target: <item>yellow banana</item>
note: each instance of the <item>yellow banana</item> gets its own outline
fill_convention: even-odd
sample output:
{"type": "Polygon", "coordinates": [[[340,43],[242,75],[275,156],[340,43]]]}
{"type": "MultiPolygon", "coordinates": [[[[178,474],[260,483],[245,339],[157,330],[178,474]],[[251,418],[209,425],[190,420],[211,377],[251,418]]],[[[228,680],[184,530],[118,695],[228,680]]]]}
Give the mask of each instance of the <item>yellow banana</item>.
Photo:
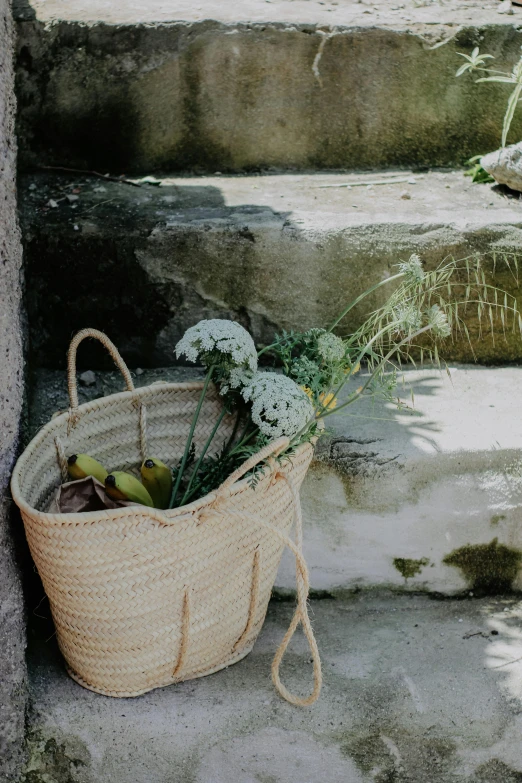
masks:
{"type": "Polygon", "coordinates": [[[143,485],[148,491],[154,503],[154,506],[159,509],[167,509],[169,505],[172,489],[172,470],[160,460],[156,458],[148,458],[143,463],[141,467],[141,474],[143,485]]]}
{"type": "Polygon", "coordinates": [[[154,506],[151,496],[147,490],[136,477],[128,473],[121,471],[114,471],[110,474],[106,476],[105,483],[105,488],[108,495],[115,500],[127,500],[150,507],[154,506]]]}
{"type": "Polygon", "coordinates": [[[68,459],[68,472],[70,477],[74,480],[76,480],[92,476],[103,484],[108,474],[104,467],[98,461],[86,454],[73,454],[68,459]]]}

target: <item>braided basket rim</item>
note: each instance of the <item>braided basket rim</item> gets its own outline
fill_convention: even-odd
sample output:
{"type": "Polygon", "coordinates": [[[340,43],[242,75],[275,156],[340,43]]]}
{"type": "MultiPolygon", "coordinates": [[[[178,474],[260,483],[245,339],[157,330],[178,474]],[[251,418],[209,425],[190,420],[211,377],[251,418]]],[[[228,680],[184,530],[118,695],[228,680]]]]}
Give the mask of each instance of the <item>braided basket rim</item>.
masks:
{"type": "MultiPolygon", "coordinates": [[[[128,515],[130,506],[118,509],[60,514],[46,512],[36,509],[25,500],[20,489],[20,476],[44,440],[51,434],[71,420],[71,408],[53,418],[44,425],[31,440],[17,460],[11,479],[11,493],[14,501],[21,511],[38,517],[39,521],[48,525],[87,525],[109,518],[114,519],[128,515]]],[[[248,478],[242,478],[223,490],[218,489],[189,504],[172,509],[160,510],[138,505],[132,507],[132,513],[149,517],[153,516],[161,523],[167,525],[177,523],[181,517],[191,516],[197,511],[210,505],[219,498],[224,498],[239,494],[248,490],[250,486],[248,478]]],[[[180,382],[154,383],[128,391],[119,392],[94,399],[81,404],[76,411],[81,414],[95,411],[106,407],[108,400],[112,403],[123,402],[166,391],[201,391],[204,385],[202,381],[180,382]]],[[[300,455],[306,450],[313,449],[312,443],[303,443],[296,448],[295,455],[300,455]]],[[[282,467],[282,472],[291,469],[291,465],[282,467]]]]}

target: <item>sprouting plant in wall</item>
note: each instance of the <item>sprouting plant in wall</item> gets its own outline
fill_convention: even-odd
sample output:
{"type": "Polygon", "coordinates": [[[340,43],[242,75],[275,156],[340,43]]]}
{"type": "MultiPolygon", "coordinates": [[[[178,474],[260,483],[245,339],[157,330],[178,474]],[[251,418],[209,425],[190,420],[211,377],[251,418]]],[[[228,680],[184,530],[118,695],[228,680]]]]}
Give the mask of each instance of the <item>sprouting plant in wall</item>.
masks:
{"type": "Polygon", "coordinates": [[[464,172],[465,176],[470,176],[473,182],[486,183],[495,181],[493,177],[482,167],[481,163],[482,155],[476,155],[467,160],[466,162],[469,167],[464,172]]]}
{"type": "Polygon", "coordinates": [[[475,47],[471,54],[457,53],[467,61],[456,72],[457,78],[467,72],[477,72],[487,74],[477,79],[477,83],[482,82],[492,82],[512,85],[513,88],[509,97],[503,122],[501,146],[505,148],[507,139],[516,108],[522,94],[522,55],[510,72],[501,71],[490,67],[487,61],[495,58],[489,54],[480,54],[479,47],[475,47]]]}

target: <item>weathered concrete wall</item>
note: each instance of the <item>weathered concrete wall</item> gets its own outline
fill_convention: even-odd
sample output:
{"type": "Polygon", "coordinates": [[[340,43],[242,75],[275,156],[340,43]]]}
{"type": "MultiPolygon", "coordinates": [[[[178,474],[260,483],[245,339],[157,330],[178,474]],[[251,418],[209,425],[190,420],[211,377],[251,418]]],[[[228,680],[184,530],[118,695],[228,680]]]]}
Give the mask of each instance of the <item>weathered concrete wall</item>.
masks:
{"type": "MultiPolygon", "coordinates": [[[[71,333],[88,325],[107,331],[130,362],[146,368],[174,364],[174,346],[187,328],[202,318],[234,318],[242,322],[259,342],[271,342],[275,330],[328,325],[358,294],[396,271],[395,264],[417,251],[430,269],[451,254],[461,259],[475,252],[487,253],[490,281],[519,297],[518,274],[511,255],[511,268],[501,261],[502,252],[519,253],[522,246],[522,214],[519,203],[485,185],[474,185],[461,172],[429,173],[413,178],[414,184],[403,181],[375,187],[335,187],[349,181],[379,180],[383,176],[318,174],[162,179],[162,187],[138,187],[91,178],[29,175],[21,191],[21,200],[33,358],[46,367],[63,366],[71,333]],[[492,259],[494,253],[500,255],[495,268],[492,259]],[[400,198],[406,188],[410,199],[400,198]]],[[[501,361],[522,358],[522,340],[509,329],[504,341],[500,322],[495,342],[485,333],[478,339],[470,308],[468,320],[479,361],[501,361]]],[[[342,324],[349,332],[390,293],[383,288],[378,296],[368,297],[342,324]]],[[[460,361],[474,360],[466,336],[445,348],[445,357],[460,361]]],[[[81,352],[81,363],[99,362],[101,351],[86,345],[81,352]]]]}
{"type": "Polygon", "coordinates": [[[13,29],[9,0],[0,0],[0,367],[0,635],[1,643],[0,666],[0,780],[5,781],[17,780],[22,757],[25,709],[25,636],[22,597],[18,572],[15,563],[10,527],[11,506],[8,485],[18,443],[23,381],[21,328],[20,324],[21,268],[21,247],[16,215],[15,165],[16,147],[14,136],[13,57],[13,29]]]}
{"type": "MultiPolygon", "coordinates": [[[[522,506],[522,463],[520,449],[522,426],[512,411],[522,379],[521,368],[450,367],[451,378],[436,369],[406,372],[396,391],[406,406],[412,406],[412,391],[416,410],[364,401],[329,419],[332,436],[319,443],[318,457],[303,486],[302,495],[306,522],[305,549],[313,586],[320,590],[349,589],[382,586],[455,594],[470,590],[474,595],[522,589],[522,532],[519,525],[522,506]]],[[[278,585],[291,588],[294,580],[292,559],[286,558],[278,578],[278,585]]]]}
{"type": "MultiPolygon", "coordinates": [[[[368,4],[345,3],[351,6],[338,22],[317,3],[296,3],[293,11],[269,2],[254,23],[236,3],[229,14],[217,2],[201,0],[195,22],[188,8],[174,10],[157,1],[144,10],[125,2],[99,4],[34,1],[20,13],[18,75],[20,149],[22,162],[96,168],[117,173],[150,169],[232,171],[266,168],[363,168],[396,165],[446,165],[498,148],[507,94],[503,85],[476,85],[472,75],[455,80],[459,51],[469,52],[476,45],[496,56],[496,66],[511,67],[517,61],[522,37],[513,17],[499,17],[494,8],[483,10],[478,5],[461,18],[455,4],[434,4],[427,24],[421,7],[397,16],[389,12],[376,16],[368,4]],[[317,15],[311,17],[306,7],[313,5],[317,15]]],[[[513,138],[520,138],[522,123],[516,116],[512,130],[513,138]]]]}

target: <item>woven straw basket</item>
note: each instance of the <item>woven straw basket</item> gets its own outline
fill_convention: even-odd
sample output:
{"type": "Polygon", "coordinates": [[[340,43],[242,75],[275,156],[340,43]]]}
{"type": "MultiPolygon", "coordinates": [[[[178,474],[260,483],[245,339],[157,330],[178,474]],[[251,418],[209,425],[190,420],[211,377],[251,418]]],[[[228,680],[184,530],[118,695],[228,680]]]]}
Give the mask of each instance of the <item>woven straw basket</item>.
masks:
{"type": "MultiPolygon", "coordinates": [[[[296,558],[297,608],[272,664],[272,677],[279,694],[296,705],[310,705],[317,699],[322,682],[319,655],[307,613],[308,573],[302,554],[301,518],[298,491],[312,458],[312,445],[300,445],[291,460],[279,464],[272,458],[289,445],[285,438],[274,442],[242,465],[214,493],[181,508],[164,511],[139,506],[93,512],[65,514],[46,513],[58,486],[67,478],[66,455],[86,452],[110,469],[136,470],[144,457],[154,456],[171,465],[181,458],[202,383],[160,383],[135,390],[129,371],[117,350],[103,333],[87,328],[73,337],[68,358],[69,411],[56,416],[39,432],[18,460],[12,480],[12,493],[22,515],[31,552],[49,598],[60,647],[70,676],[83,686],[101,694],[118,697],[136,696],[155,688],[213,673],[244,658],[250,651],[262,626],[282,552],[286,544],[296,558]],[[85,337],[95,337],[105,345],[124,377],[128,391],[79,405],[76,384],[76,350],[85,337]],[[279,666],[287,645],[300,622],[313,652],[314,687],[307,699],[291,695],[279,679],[279,666]],[[243,476],[258,462],[268,458],[268,468],[254,490],[243,476]],[[294,522],[296,529],[294,541],[288,536],[294,522]]],[[[209,388],[194,437],[197,452],[203,447],[222,408],[217,390],[209,388]]],[[[214,441],[219,444],[231,433],[232,421],[226,416],[214,441]]]]}

